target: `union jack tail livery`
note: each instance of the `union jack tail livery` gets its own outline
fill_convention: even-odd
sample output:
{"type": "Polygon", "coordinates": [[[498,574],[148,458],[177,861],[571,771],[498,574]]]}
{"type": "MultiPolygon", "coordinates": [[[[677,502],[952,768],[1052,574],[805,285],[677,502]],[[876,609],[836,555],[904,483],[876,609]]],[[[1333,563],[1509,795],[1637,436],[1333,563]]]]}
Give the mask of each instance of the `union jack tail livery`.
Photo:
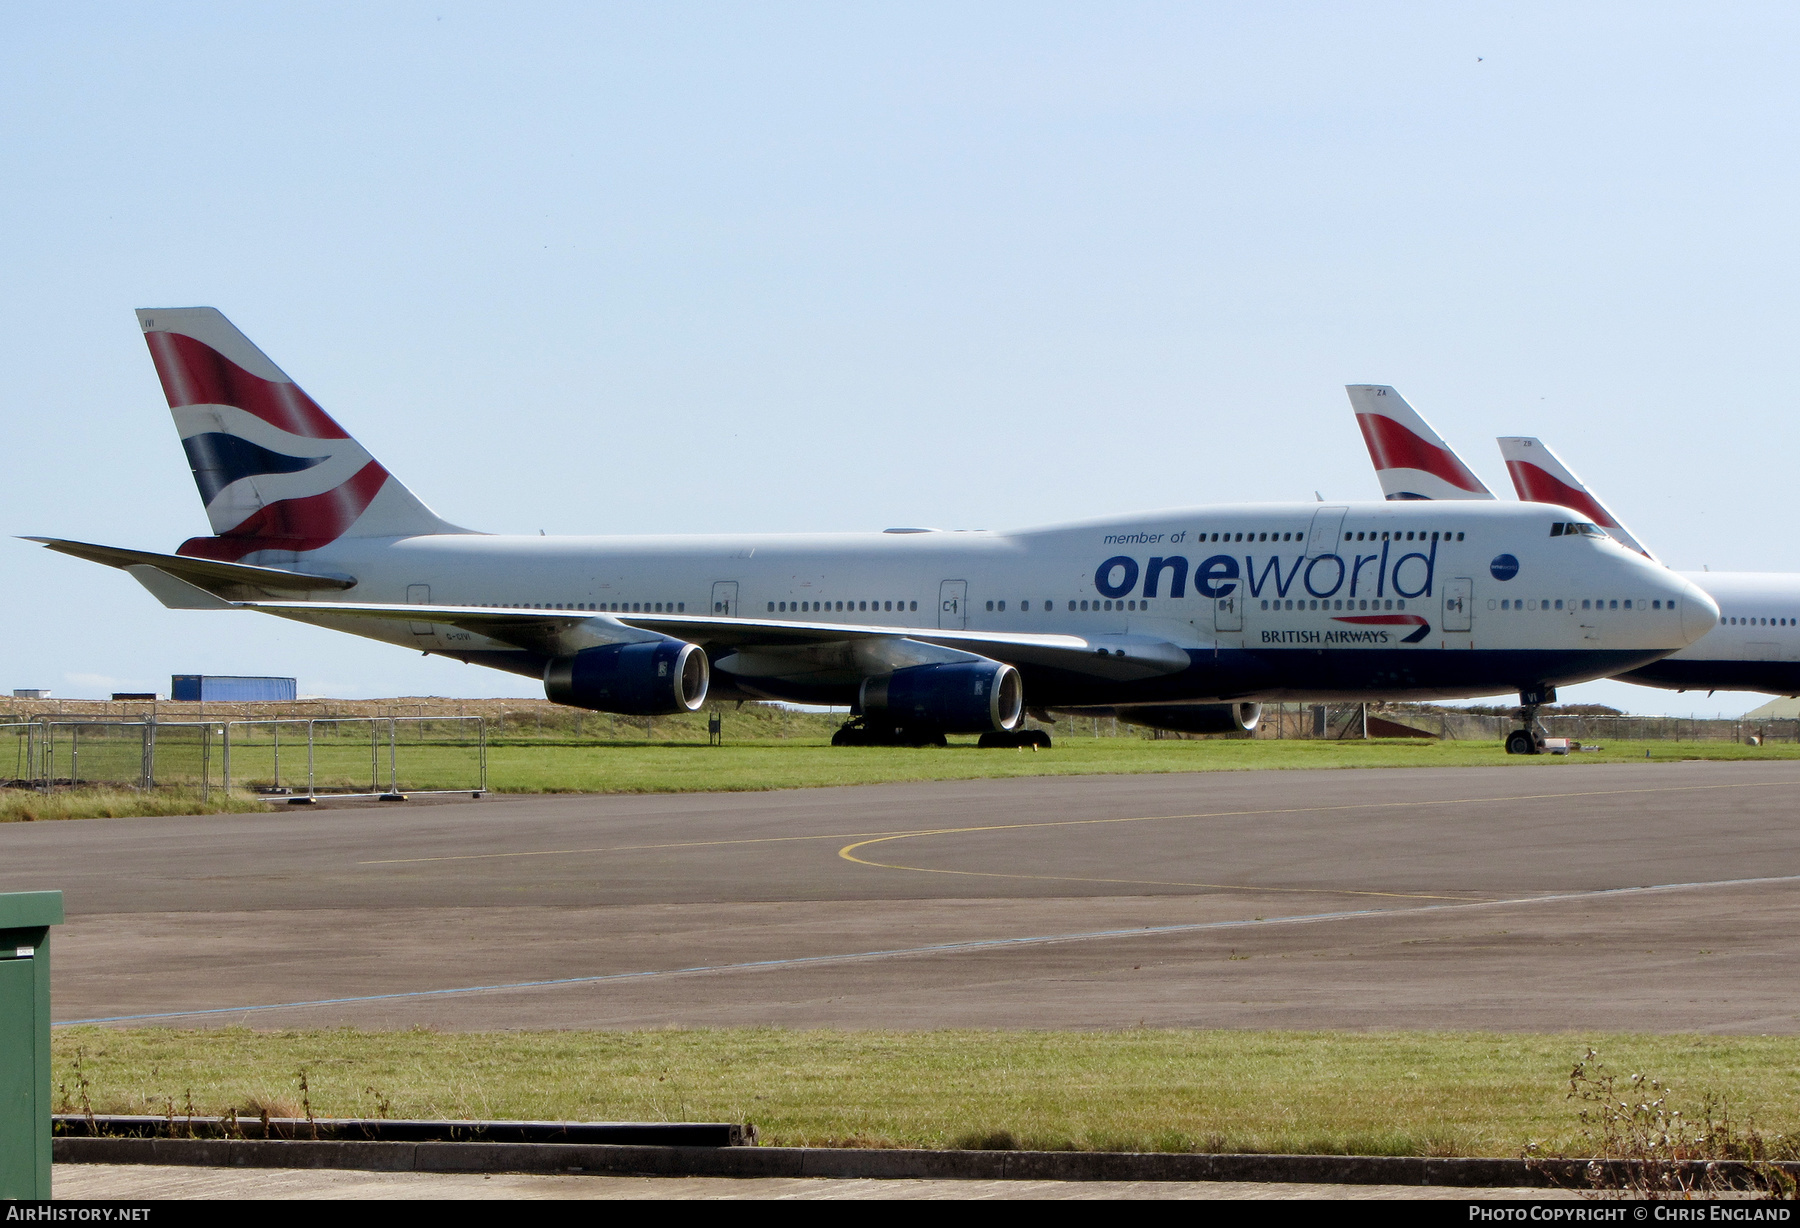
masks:
{"type": "Polygon", "coordinates": [[[1435,431],[1391,386],[1349,385],[1347,391],[1387,500],[1491,500],[1496,498],[1464,464],[1435,431]]]}
{"type": "Polygon", "coordinates": [[[1660,561],[1628,531],[1611,511],[1573,474],[1548,445],[1534,437],[1501,437],[1497,441],[1520,501],[1561,505],[1584,513],[1621,543],[1654,561],[1660,561]]]}
{"type": "Polygon", "coordinates": [[[215,308],[143,309],[137,313],[215,536],[189,539],[177,553],[228,562],[289,563],[342,537],[389,538],[468,532],[442,520],[414,496],[215,308]]]}

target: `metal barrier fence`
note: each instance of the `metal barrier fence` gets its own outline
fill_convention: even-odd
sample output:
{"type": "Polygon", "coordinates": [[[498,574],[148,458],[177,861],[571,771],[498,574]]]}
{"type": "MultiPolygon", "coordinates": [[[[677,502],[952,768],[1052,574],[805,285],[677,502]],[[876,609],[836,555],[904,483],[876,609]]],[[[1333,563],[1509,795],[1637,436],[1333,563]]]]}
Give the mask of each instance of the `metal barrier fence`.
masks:
{"type": "MultiPolygon", "coordinates": [[[[207,798],[213,789],[301,801],[323,796],[400,798],[414,793],[487,792],[486,722],[480,717],[380,717],[203,722],[39,720],[0,726],[0,738],[13,738],[12,782],[40,789],[85,785],[196,788],[207,798]]],[[[0,764],[4,763],[4,742],[0,740],[0,764]]]]}
{"type": "MultiPolygon", "coordinates": [[[[1743,743],[1753,736],[1760,742],[1800,742],[1800,720],[1792,718],[1724,719],[1690,717],[1549,713],[1540,718],[1549,735],[1586,742],[1623,741],[1727,741],[1743,743]]],[[[1372,737],[1403,736],[1410,730],[1423,736],[1462,741],[1500,741],[1520,724],[1515,716],[1465,712],[1454,708],[1381,706],[1371,704],[1365,709],[1372,737]]],[[[1350,703],[1322,705],[1289,703],[1264,705],[1257,738],[1361,739],[1364,735],[1364,705],[1350,703]]]]}

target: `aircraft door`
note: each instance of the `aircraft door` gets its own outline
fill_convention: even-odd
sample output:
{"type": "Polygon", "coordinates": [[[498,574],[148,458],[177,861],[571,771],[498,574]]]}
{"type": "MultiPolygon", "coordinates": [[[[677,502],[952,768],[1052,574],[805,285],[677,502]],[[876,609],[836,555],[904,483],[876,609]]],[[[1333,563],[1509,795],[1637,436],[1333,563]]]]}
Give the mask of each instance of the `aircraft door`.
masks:
{"type": "Polygon", "coordinates": [[[738,593],[738,582],[715,582],[712,587],[712,613],[717,616],[734,617],[739,616],[738,593]]]}
{"type": "MultiPolygon", "coordinates": [[[[407,604],[420,605],[431,605],[430,585],[416,584],[407,587],[407,604]]],[[[432,623],[414,621],[409,624],[411,629],[416,636],[435,640],[438,631],[432,623]]]]}
{"type": "Polygon", "coordinates": [[[1215,599],[1215,631],[1242,631],[1243,623],[1242,612],[1239,593],[1235,591],[1229,594],[1215,599]]]}
{"type": "Polygon", "coordinates": [[[1308,537],[1307,555],[1309,559],[1337,553],[1342,537],[1341,527],[1348,510],[1346,506],[1323,506],[1315,511],[1308,537]]]}
{"type": "Polygon", "coordinates": [[[939,629],[967,629],[967,601],[966,596],[967,582],[963,580],[946,580],[941,583],[938,622],[939,629]]]}
{"type": "Polygon", "coordinates": [[[1472,579],[1459,577],[1447,581],[1444,591],[1442,615],[1442,629],[1447,632],[1467,632],[1471,630],[1472,579]]]}

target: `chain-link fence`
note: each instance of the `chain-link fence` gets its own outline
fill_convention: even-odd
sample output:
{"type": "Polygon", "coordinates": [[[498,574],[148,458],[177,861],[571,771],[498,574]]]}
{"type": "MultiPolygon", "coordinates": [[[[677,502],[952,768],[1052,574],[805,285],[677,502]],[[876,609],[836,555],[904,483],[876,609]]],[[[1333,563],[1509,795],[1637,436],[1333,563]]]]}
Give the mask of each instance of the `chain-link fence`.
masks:
{"type": "Polygon", "coordinates": [[[0,726],[0,737],[11,737],[11,747],[0,741],[0,765],[8,749],[12,750],[12,783],[42,789],[87,785],[139,788],[174,787],[197,789],[205,796],[215,789],[300,801],[321,797],[403,797],[412,793],[487,792],[487,743],[482,717],[384,717],[201,722],[40,720],[0,726]]]}

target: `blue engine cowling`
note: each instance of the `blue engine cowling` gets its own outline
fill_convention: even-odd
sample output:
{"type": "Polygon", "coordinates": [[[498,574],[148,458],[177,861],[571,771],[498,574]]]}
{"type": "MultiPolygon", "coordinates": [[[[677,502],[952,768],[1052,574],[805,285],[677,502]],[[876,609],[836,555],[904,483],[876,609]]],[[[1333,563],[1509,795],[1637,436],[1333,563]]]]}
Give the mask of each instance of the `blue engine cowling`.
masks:
{"type": "Polygon", "coordinates": [[[544,672],[546,698],[556,703],[598,711],[632,715],[665,715],[698,710],[704,702],[709,684],[709,666],[705,652],[696,645],[671,638],[659,640],[597,647],[551,661],[544,672]]]}
{"type": "Polygon", "coordinates": [[[928,728],[950,733],[979,733],[1016,728],[1023,712],[1022,684],[1018,671],[1013,666],[991,661],[972,661],[907,667],[885,676],[866,679],[861,688],[858,707],[867,722],[911,728],[928,728]]]}

